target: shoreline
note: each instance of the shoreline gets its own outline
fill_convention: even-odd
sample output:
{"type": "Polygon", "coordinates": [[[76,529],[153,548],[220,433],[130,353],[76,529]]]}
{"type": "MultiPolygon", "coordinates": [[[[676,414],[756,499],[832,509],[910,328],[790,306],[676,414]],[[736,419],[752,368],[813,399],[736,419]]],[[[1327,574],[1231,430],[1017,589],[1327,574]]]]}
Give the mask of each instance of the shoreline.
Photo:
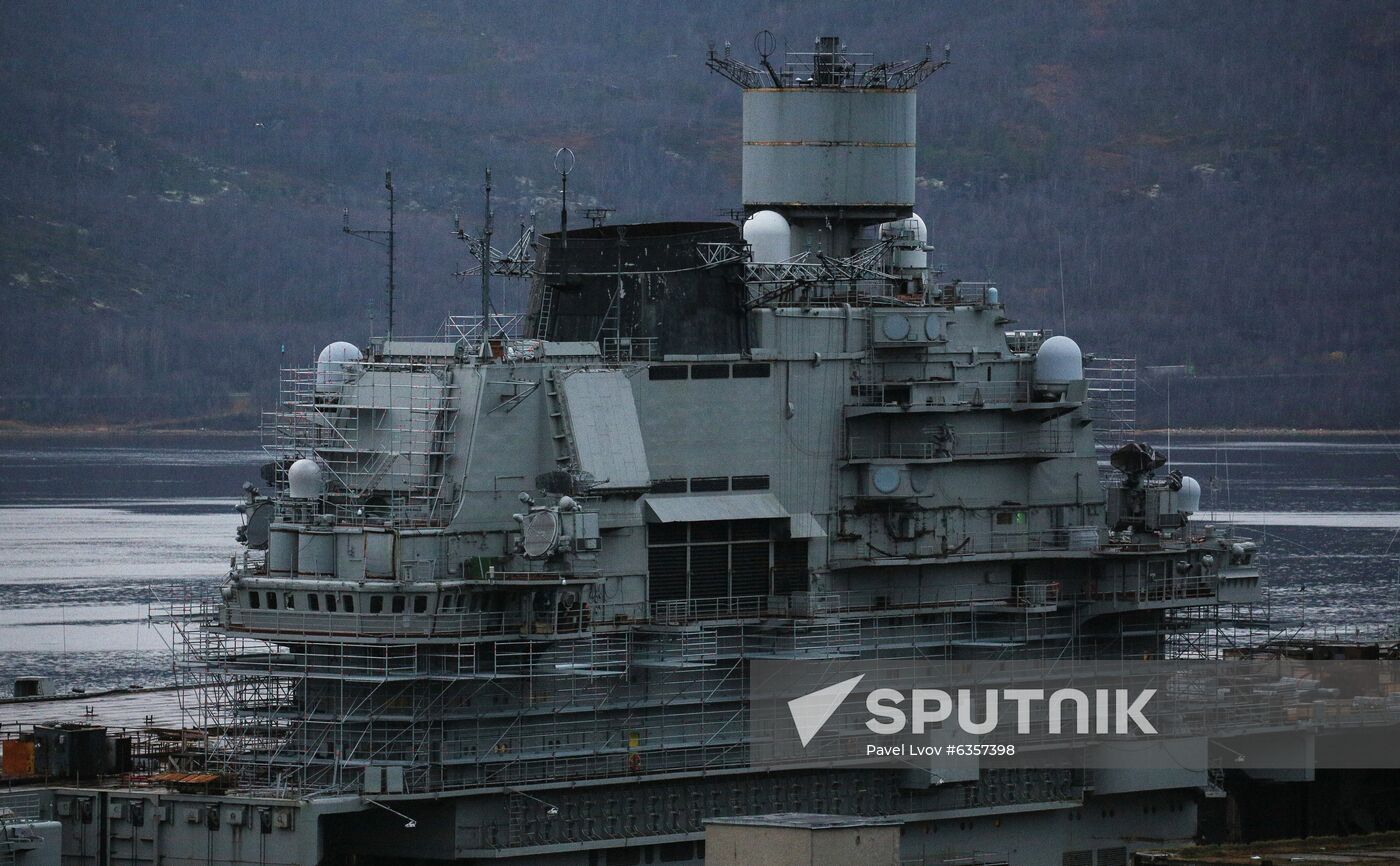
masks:
{"type": "Polygon", "coordinates": [[[0,439],[36,437],[131,436],[185,436],[242,437],[257,438],[260,434],[260,430],[247,428],[171,427],[156,427],[137,425],[57,425],[51,426],[23,425],[0,422],[0,439]]]}

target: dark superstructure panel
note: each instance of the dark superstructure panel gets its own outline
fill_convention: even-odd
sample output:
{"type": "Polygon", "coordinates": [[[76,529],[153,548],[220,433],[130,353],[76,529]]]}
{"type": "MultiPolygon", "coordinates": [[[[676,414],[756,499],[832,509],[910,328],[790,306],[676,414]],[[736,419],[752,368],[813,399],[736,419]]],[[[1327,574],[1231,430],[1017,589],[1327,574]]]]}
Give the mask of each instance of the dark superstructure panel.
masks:
{"type": "Polygon", "coordinates": [[[739,261],[735,258],[714,265],[702,250],[732,248],[743,242],[738,227],[726,222],[666,222],[591,228],[544,234],[538,247],[539,265],[529,308],[535,337],[553,341],[628,341],[644,358],[676,354],[738,353],[747,349],[742,308],[744,286],[739,261]]]}

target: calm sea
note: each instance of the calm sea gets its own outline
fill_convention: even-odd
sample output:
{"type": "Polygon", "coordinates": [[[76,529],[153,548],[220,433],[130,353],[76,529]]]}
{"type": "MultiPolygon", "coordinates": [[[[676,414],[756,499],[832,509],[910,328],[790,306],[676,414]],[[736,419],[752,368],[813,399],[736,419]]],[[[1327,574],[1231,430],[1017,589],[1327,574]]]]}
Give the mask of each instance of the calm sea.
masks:
{"type": "MultiPolygon", "coordinates": [[[[147,617],[158,600],[189,590],[216,586],[226,571],[239,519],[233,509],[243,481],[255,481],[263,458],[254,437],[164,436],[0,438],[0,693],[6,692],[15,675],[55,675],[63,689],[165,684],[171,681],[168,634],[147,617]]],[[[1174,464],[1203,482],[1203,520],[1233,519],[1262,541],[1262,560],[1277,621],[1341,629],[1395,626],[1400,603],[1400,445],[1382,437],[1253,439],[1177,436],[1173,443],[1174,464]]]]}

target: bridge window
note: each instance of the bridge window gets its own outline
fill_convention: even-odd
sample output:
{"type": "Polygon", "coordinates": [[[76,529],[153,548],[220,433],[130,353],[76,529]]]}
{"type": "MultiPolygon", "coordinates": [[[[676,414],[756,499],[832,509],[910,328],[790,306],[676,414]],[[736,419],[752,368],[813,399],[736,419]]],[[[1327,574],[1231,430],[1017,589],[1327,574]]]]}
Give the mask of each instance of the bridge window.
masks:
{"type": "Polygon", "coordinates": [[[749,476],[734,476],[732,479],[732,490],[739,491],[766,490],[770,489],[770,479],[768,475],[751,475],[749,476]]]}
{"type": "Polygon", "coordinates": [[[650,380],[683,380],[688,378],[688,366],[683,365],[653,365],[648,368],[648,375],[650,380]]]}
{"type": "Polygon", "coordinates": [[[771,376],[771,365],[766,363],[737,363],[733,365],[733,378],[767,378],[771,376]]]}
{"type": "Polygon", "coordinates": [[[691,371],[691,378],[696,380],[709,379],[726,379],[730,377],[730,368],[728,364],[697,364],[692,366],[691,371]]]}

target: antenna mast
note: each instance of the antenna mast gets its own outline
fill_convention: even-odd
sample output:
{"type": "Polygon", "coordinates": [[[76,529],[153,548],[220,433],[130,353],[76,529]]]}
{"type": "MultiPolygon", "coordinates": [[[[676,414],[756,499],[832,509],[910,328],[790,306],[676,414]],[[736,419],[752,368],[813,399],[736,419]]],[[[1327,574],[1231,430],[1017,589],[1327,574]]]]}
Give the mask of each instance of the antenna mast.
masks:
{"type": "Polygon", "coordinates": [[[481,275],[481,315],[483,334],[487,332],[487,324],[489,320],[491,303],[490,290],[490,281],[491,267],[490,254],[492,250],[491,243],[493,232],[493,214],[491,206],[492,185],[491,180],[491,173],[489,167],[485,171],[485,194],[483,240],[483,248],[487,256],[482,260],[481,275]]]}
{"type": "Polygon", "coordinates": [[[561,202],[560,221],[561,243],[561,272],[562,282],[567,284],[569,279],[569,262],[567,254],[568,228],[567,185],[567,178],[575,163],[576,159],[572,150],[568,147],[561,147],[556,152],[554,159],[554,164],[561,177],[561,202]]]}
{"type": "Polygon", "coordinates": [[[391,171],[385,170],[385,188],[388,193],[388,229],[357,229],[350,226],[348,209],[343,210],[343,233],[370,241],[387,248],[388,264],[387,294],[388,308],[387,337],[392,338],[394,329],[395,315],[395,192],[393,184],[391,171]]]}

